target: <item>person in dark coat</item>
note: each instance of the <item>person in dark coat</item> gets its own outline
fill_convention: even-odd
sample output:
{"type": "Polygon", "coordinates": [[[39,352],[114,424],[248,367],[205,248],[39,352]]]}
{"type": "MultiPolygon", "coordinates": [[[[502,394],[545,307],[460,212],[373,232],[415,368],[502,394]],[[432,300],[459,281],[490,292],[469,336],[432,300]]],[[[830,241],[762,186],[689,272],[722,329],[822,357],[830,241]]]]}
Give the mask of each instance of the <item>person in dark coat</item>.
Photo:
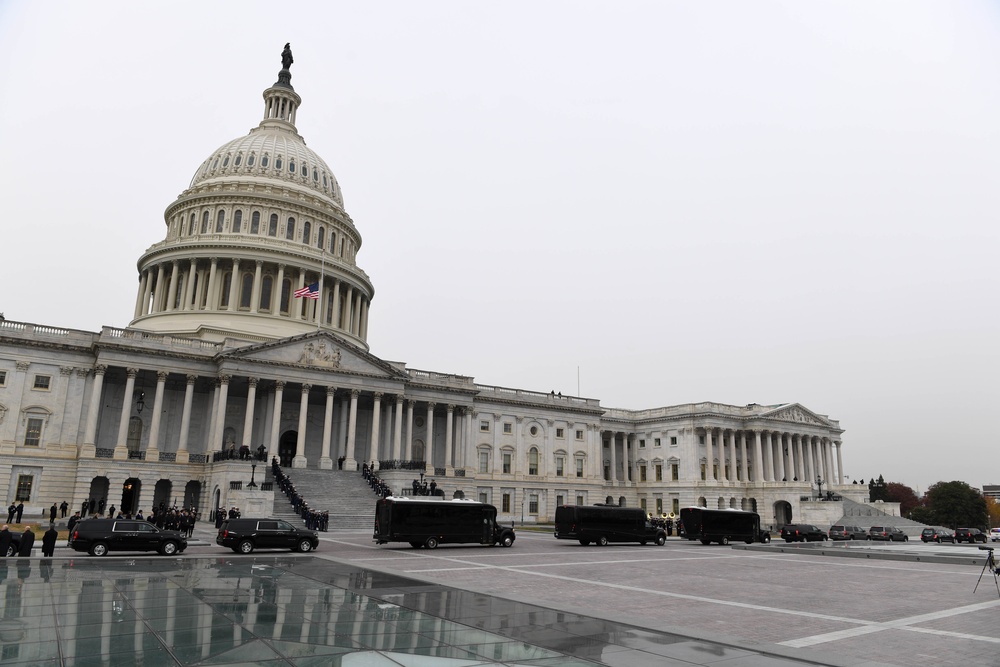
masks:
{"type": "Polygon", "coordinates": [[[69,508],[68,502],[64,500],[59,506],[60,512],[60,518],[66,518],[67,512],[69,508]]]}
{"type": "Polygon", "coordinates": [[[14,518],[16,511],[16,505],[12,502],[8,508],[8,514],[7,523],[13,523],[14,518]]]}
{"type": "Polygon", "coordinates": [[[34,533],[27,527],[21,537],[19,550],[17,555],[20,557],[27,557],[31,555],[31,552],[35,539],[34,533]]]}
{"type": "Polygon", "coordinates": [[[57,510],[57,506],[54,502],[50,508],[49,513],[50,523],[54,522],[56,518],[58,509],[57,510]]]}
{"type": "Polygon", "coordinates": [[[49,529],[44,533],[42,543],[42,553],[43,557],[53,557],[55,545],[58,538],[58,533],[53,524],[50,524],[49,529]]]}
{"type": "Polygon", "coordinates": [[[0,557],[6,557],[8,548],[10,547],[12,540],[12,535],[7,524],[4,524],[0,530],[0,557]]]}
{"type": "Polygon", "coordinates": [[[16,508],[16,521],[19,525],[21,523],[23,514],[24,508],[23,502],[19,502],[16,508]]]}

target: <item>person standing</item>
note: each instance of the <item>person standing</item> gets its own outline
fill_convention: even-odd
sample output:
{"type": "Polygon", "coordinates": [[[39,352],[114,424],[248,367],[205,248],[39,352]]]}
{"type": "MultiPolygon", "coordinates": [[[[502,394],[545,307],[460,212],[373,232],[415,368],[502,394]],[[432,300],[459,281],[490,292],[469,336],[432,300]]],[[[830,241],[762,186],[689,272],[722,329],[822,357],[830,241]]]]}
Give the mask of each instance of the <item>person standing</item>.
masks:
{"type": "Polygon", "coordinates": [[[48,558],[53,557],[55,545],[58,538],[58,533],[55,528],[54,524],[50,524],[48,530],[44,533],[42,543],[42,556],[48,558]]]}
{"type": "Polygon", "coordinates": [[[64,500],[59,507],[61,514],[61,518],[66,518],[67,513],[69,506],[68,502],[64,500]]]}
{"type": "Polygon", "coordinates": [[[9,549],[12,542],[12,535],[7,524],[4,524],[0,530],[0,557],[6,557],[8,549],[9,549]]]}
{"type": "Polygon", "coordinates": [[[57,515],[57,510],[58,510],[57,506],[54,502],[50,508],[49,513],[50,523],[54,523],[57,515]]]}
{"type": "Polygon", "coordinates": [[[12,523],[16,512],[16,505],[12,502],[8,508],[8,515],[7,522],[8,524],[12,523]]]}
{"type": "Polygon", "coordinates": [[[75,526],[81,519],[81,512],[77,511],[68,521],[68,531],[67,545],[71,542],[72,538],[73,530],[75,526]]]}
{"type": "Polygon", "coordinates": [[[24,510],[24,506],[22,501],[19,501],[16,507],[16,521],[19,525],[22,521],[22,518],[24,510]]]}
{"type": "Polygon", "coordinates": [[[17,555],[20,557],[30,557],[35,539],[34,534],[30,528],[25,528],[25,529],[21,537],[19,550],[17,555]]]}

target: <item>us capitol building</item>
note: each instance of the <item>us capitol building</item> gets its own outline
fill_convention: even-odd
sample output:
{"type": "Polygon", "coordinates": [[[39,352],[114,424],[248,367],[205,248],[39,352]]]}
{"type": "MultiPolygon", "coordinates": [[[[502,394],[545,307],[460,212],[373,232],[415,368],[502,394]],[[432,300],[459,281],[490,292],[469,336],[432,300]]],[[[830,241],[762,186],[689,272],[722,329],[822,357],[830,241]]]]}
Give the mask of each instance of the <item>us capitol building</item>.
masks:
{"type": "Polygon", "coordinates": [[[291,86],[291,52],[286,48],[278,81],[264,91],[263,118],[258,127],[212,152],[197,168],[189,185],[164,212],[165,236],[138,258],[138,284],[130,326],[92,332],[0,320],[0,487],[5,503],[24,501],[28,518],[65,499],[74,510],[93,497],[127,511],[168,503],[203,508],[233,504],[232,491],[246,478],[247,465],[218,455],[231,447],[265,448],[289,468],[327,469],[333,476],[372,460],[393,490],[406,492],[419,471],[433,477],[449,497],[455,492],[497,505],[504,520],[551,521],[559,504],[620,503],[664,515],[689,505],[757,510],[765,524],[839,519],[839,503],[818,500],[832,493],[863,501],[868,489],[844,483],[839,422],[799,404],[733,406],[710,402],[637,410],[604,407],[597,399],[478,384],[472,377],[418,370],[374,356],[367,345],[369,314],[375,291],[371,279],[356,262],[363,238],[345,208],[343,194],[329,166],[301,138],[296,125],[301,99],[291,86]]]}

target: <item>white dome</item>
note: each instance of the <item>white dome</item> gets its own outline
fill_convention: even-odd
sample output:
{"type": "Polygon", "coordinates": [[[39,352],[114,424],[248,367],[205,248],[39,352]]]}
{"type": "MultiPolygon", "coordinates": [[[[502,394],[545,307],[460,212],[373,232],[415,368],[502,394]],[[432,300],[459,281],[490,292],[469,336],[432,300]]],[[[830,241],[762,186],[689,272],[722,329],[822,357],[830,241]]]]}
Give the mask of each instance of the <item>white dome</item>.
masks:
{"type": "Polygon", "coordinates": [[[305,145],[304,141],[298,134],[279,125],[265,121],[246,136],[235,139],[223,145],[211,154],[200,166],[191,181],[191,187],[219,178],[226,179],[237,177],[269,178],[289,182],[312,189],[333,200],[340,209],[344,208],[341,190],[330,168],[320,156],[305,145]]]}

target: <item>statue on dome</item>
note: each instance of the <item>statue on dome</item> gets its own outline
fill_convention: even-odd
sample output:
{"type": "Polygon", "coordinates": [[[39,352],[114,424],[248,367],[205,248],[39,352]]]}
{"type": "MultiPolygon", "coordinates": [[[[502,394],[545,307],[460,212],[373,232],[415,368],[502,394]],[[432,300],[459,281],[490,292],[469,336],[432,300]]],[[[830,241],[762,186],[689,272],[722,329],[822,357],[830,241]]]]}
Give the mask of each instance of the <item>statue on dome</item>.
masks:
{"type": "Polygon", "coordinates": [[[290,43],[286,43],[283,50],[281,55],[282,63],[282,69],[287,70],[292,65],[294,61],[292,55],[290,47],[290,43]]]}

